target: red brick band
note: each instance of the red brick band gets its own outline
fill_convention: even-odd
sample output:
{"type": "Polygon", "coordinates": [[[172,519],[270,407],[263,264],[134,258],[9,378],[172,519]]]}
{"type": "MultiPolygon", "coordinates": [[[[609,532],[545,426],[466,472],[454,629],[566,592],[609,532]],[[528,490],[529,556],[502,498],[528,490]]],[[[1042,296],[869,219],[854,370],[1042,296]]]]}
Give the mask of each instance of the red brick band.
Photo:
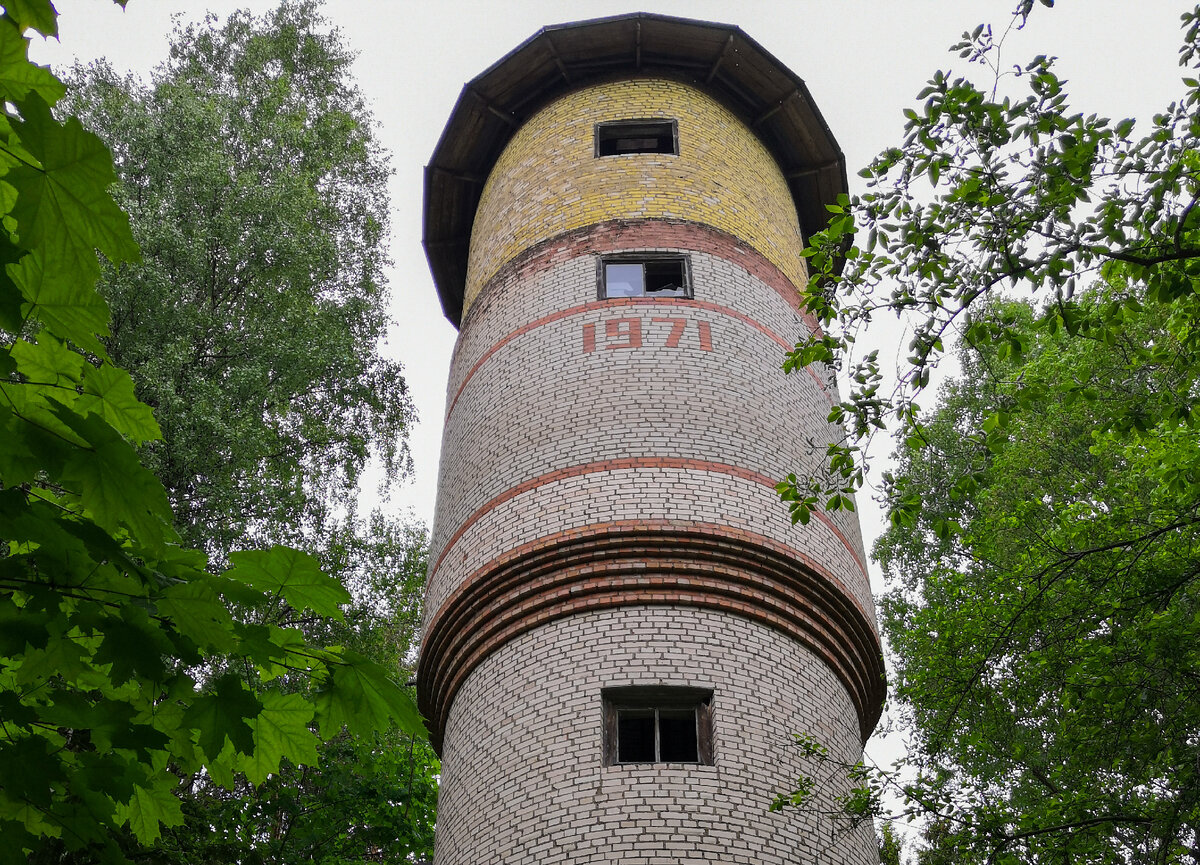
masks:
{"type": "MultiPolygon", "coordinates": [[[[776,481],[765,475],[743,467],[692,458],[666,457],[629,457],[596,461],[559,469],[536,476],[510,488],[488,501],[471,514],[450,537],[430,570],[427,582],[431,584],[446,556],[466,531],[487,513],[512,498],[539,487],[565,479],[601,472],[634,469],[678,469],[708,472],[732,476],[775,489],[776,481]]],[[[813,515],[835,535],[857,564],[864,578],[869,579],[867,568],[852,544],[823,511],[815,511],[813,515]]]]}
{"type": "Polygon", "coordinates": [[[418,704],[430,724],[432,744],[439,753],[452,701],[472,671],[506,643],[541,625],[579,613],[630,606],[685,606],[724,612],[762,624],[784,634],[821,659],[844,685],[856,710],[864,743],[882,711],[886,683],[880,645],[870,620],[818,564],[805,555],[769,539],[715,525],[640,521],[606,524],[558,534],[523,545],[477,571],[444,602],[426,630],[418,671],[418,704]]]}
{"type": "Polygon", "coordinates": [[[819,321],[801,305],[799,289],[787,275],[756,249],[734,235],[710,225],[679,219],[652,219],[613,219],[586,225],[545,239],[527,248],[504,264],[485,284],[470,306],[459,328],[465,329],[473,311],[488,305],[484,300],[487,294],[515,273],[521,281],[581,255],[604,254],[642,249],[667,249],[711,254],[740,267],[771,288],[799,315],[813,334],[821,334],[819,321]]]}
{"type": "MultiPolygon", "coordinates": [[[[459,328],[464,331],[476,310],[487,308],[486,296],[516,275],[520,281],[582,255],[598,255],[641,249],[669,249],[712,254],[743,269],[777,293],[799,316],[811,333],[821,335],[820,322],[802,306],[798,289],[782,271],[756,249],[731,234],[709,225],[674,219],[616,219],[584,226],[538,242],[507,262],[491,277],[471,304],[459,328]]],[[[488,349],[467,374],[445,415],[449,417],[466,382],[487,359],[506,343],[534,328],[573,314],[603,306],[607,308],[619,305],[624,301],[643,302],[662,302],[667,299],[640,298],[636,299],[609,299],[579,306],[543,317],[508,334],[488,349]]],[[[766,334],[787,352],[793,345],[752,319],[724,306],[694,302],[697,306],[732,315],[766,334]]],[[[808,368],[809,374],[828,399],[832,401],[825,384],[815,372],[808,368]]]]}
{"type": "MultiPolygon", "coordinates": [[[[653,304],[658,307],[665,304],[712,311],[734,318],[767,336],[785,351],[790,351],[794,346],[784,338],[748,316],[729,307],[710,302],[686,298],[615,298],[595,301],[560,310],[537,319],[505,335],[487,349],[466,374],[451,400],[445,416],[447,423],[467,385],[479,369],[497,352],[513,340],[536,329],[569,317],[597,310],[609,310],[653,304]]],[[[816,384],[824,397],[831,405],[833,400],[825,384],[811,367],[805,367],[806,371],[816,384]]],[[[710,343],[706,350],[711,350],[710,343]]]]}

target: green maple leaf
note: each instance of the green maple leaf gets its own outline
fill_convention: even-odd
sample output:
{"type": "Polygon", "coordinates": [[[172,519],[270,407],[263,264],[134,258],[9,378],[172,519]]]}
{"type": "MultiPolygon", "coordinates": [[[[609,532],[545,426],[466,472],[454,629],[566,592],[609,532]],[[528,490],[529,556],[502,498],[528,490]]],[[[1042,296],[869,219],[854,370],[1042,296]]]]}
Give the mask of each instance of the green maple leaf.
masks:
{"type": "Polygon", "coordinates": [[[70,250],[63,250],[57,255],[39,247],[15,262],[6,266],[6,273],[19,290],[25,302],[21,308],[21,317],[27,315],[39,318],[50,332],[62,339],[69,339],[88,351],[102,358],[108,356],[96,336],[108,334],[109,307],[94,289],[96,258],[89,250],[85,258],[70,250]]]}
{"type": "Polygon", "coordinates": [[[158,625],[150,620],[145,611],[138,606],[126,605],[121,607],[119,616],[105,616],[98,625],[104,638],[94,657],[95,664],[112,664],[110,675],[114,683],[121,684],[136,676],[155,682],[161,681],[165,677],[167,670],[162,656],[172,653],[173,647],[158,625]]]}
{"type": "MultiPolygon", "coordinates": [[[[74,387],[81,379],[86,362],[82,356],[66,347],[62,342],[43,330],[38,334],[36,343],[18,339],[12,346],[11,355],[17,366],[17,370],[29,382],[69,388],[70,397],[74,397],[74,387]]],[[[64,403],[71,401],[63,398],[64,403]]]]}
{"type": "Polygon", "coordinates": [[[113,168],[111,154],[99,138],[85,129],[73,116],[61,124],[54,119],[45,100],[34,92],[17,104],[23,119],[13,123],[26,150],[40,162],[40,167],[21,163],[10,169],[5,179],[17,189],[17,201],[10,214],[17,220],[20,246],[29,249],[41,247],[56,251],[66,249],[90,256],[97,248],[112,261],[136,261],[139,257],[138,247],[131,234],[128,217],[108,194],[108,187],[118,180],[113,168]]]}
{"type": "Polygon", "coordinates": [[[226,746],[219,758],[213,760],[209,760],[205,768],[209,776],[214,782],[230,792],[234,791],[238,783],[238,777],[236,767],[237,759],[234,754],[232,745],[227,742],[226,746]]]}
{"type": "Polygon", "coordinates": [[[173,515],[165,491],[155,476],[142,466],[135,451],[111,426],[94,413],[82,418],[68,409],[62,408],[56,412],[59,419],[91,444],[91,449],[77,449],[67,459],[62,470],[62,482],[79,493],[81,502],[96,524],[111,533],[124,526],[139,543],[155,553],[162,552],[168,535],[174,536],[168,527],[173,515]]]}
{"type": "Polygon", "coordinates": [[[345,656],[346,664],[335,667],[331,685],[322,691],[317,697],[317,713],[322,737],[330,738],[345,726],[353,733],[363,735],[389,729],[393,722],[402,730],[414,736],[423,737],[427,735],[418,710],[411,696],[392,681],[380,666],[355,653],[347,652],[345,656]]]}
{"type": "Polygon", "coordinates": [[[62,762],[56,754],[50,752],[50,743],[38,736],[8,742],[0,746],[0,777],[6,781],[2,792],[11,799],[28,802],[39,807],[49,807],[52,799],[52,784],[65,778],[62,762]]]}
{"type": "Polygon", "coordinates": [[[51,702],[41,707],[39,714],[43,722],[57,727],[106,731],[114,729],[118,726],[129,724],[136,710],[125,702],[111,701],[96,702],[78,690],[61,690],[53,693],[51,702]]]}
{"type": "Polygon", "coordinates": [[[50,0],[5,0],[5,11],[17,24],[21,30],[32,28],[45,36],[52,37],[58,37],[57,18],[57,13],[50,0]]]}
{"type": "Polygon", "coordinates": [[[17,655],[25,651],[26,646],[35,649],[45,648],[49,641],[49,625],[52,619],[56,617],[44,612],[32,611],[13,602],[11,590],[5,595],[0,595],[0,653],[7,656],[17,655]]]}
{"type": "Polygon", "coordinates": [[[53,562],[56,578],[64,583],[77,584],[81,579],[94,571],[96,564],[83,543],[65,529],[58,519],[60,511],[52,506],[36,500],[27,501],[24,491],[18,488],[0,491],[0,537],[36,551],[39,562],[53,562]]]}
{"type": "Polygon", "coordinates": [[[128,822],[130,829],[143,845],[152,845],[160,836],[160,826],[181,826],[184,820],[179,798],[174,794],[175,778],[166,772],[156,777],[156,782],[148,788],[140,785],[135,785],[132,797],[117,807],[117,818],[123,822],[128,822]]]}
{"type": "MultiPolygon", "coordinates": [[[[28,62],[29,40],[22,35],[22,30],[37,18],[36,9],[30,9],[28,15],[23,15],[26,9],[44,4],[6,0],[5,10],[15,21],[0,20],[0,95],[7,101],[18,102],[32,92],[39,94],[44,100],[52,104],[62,97],[66,88],[47,68],[28,62]]],[[[50,26],[56,28],[51,9],[50,26]]]]}
{"type": "Polygon", "coordinates": [[[203,576],[207,582],[214,579],[205,572],[208,558],[206,553],[201,550],[175,546],[170,546],[156,562],[156,569],[164,575],[179,580],[189,580],[203,576]]]}
{"type": "Polygon", "coordinates": [[[56,691],[51,704],[41,707],[39,714],[41,721],[58,727],[89,731],[92,743],[102,755],[114,747],[139,752],[142,760],[148,761],[147,751],[164,747],[170,741],[165,734],[151,726],[133,722],[137,711],[133,705],[119,700],[95,700],[79,691],[56,691]]]}
{"type": "Polygon", "coordinates": [[[233,621],[226,606],[212,587],[205,581],[196,579],[168,587],[157,604],[159,613],[171,619],[176,630],[193,640],[196,644],[204,649],[219,652],[231,651],[237,641],[232,629],[233,621]]]}
{"type": "Polygon", "coordinates": [[[216,761],[224,749],[227,740],[232,743],[234,750],[243,754],[251,754],[254,749],[253,731],[247,720],[254,720],[262,710],[262,704],[235,674],[227,674],[216,680],[212,694],[203,695],[196,698],[184,714],[182,724],[187,727],[198,730],[200,747],[209,760],[216,761]]]}
{"type": "Polygon", "coordinates": [[[233,629],[238,639],[237,653],[251,659],[257,665],[259,675],[265,682],[285,674],[289,671],[288,663],[298,661],[312,671],[320,668],[329,653],[309,644],[302,631],[294,628],[282,628],[272,625],[244,625],[235,622],[233,629]],[[292,657],[293,653],[301,653],[301,658],[292,657]]]}
{"type": "Polygon", "coordinates": [[[314,706],[304,695],[269,692],[262,696],[263,711],[251,724],[255,745],[253,753],[239,759],[238,766],[253,784],[261,784],[269,775],[278,771],[281,759],[285,757],[294,763],[315,766],[318,760],[316,745],[317,739],[307,725],[313,718],[314,706]]]}
{"type": "MultiPolygon", "coordinates": [[[[0,327],[12,333],[18,333],[23,330],[24,318],[21,307],[24,300],[21,292],[7,272],[7,265],[14,264],[26,253],[14,244],[6,232],[0,232],[0,327]]],[[[4,202],[4,192],[13,188],[0,179],[0,213],[5,213],[11,208],[12,202],[4,202]]],[[[15,202],[15,191],[13,191],[13,202],[15,202]]]]}
{"type": "Polygon", "coordinates": [[[207,582],[231,604],[238,604],[253,608],[260,607],[269,600],[263,593],[240,581],[229,579],[222,574],[208,577],[207,582]]]}
{"type": "Polygon", "coordinates": [[[49,640],[44,649],[33,649],[25,653],[23,660],[16,672],[16,683],[23,685],[40,685],[55,677],[74,680],[93,669],[86,659],[87,652],[73,639],[54,638],[49,640]]]}
{"type": "MultiPolygon", "coordinates": [[[[88,441],[76,433],[58,416],[64,409],[64,403],[57,399],[49,399],[52,388],[0,380],[0,424],[7,428],[6,444],[14,453],[3,453],[4,448],[0,448],[0,464],[15,473],[13,477],[5,476],[6,486],[12,486],[22,482],[30,461],[25,458],[26,453],[48,477],[59,477],[63,463],[74,449],[88,447],[88,441]]],[[[75,415],[68,407],[68,414],[75,415]]]]}
{"type": "Polygon", "coordinates": [[[0,385],[0,441],[4,441],[4,446],[0,448],[0,482],[10,488],[34,481],[45,467],[43,461],[34,456],[34,450],[27,440],[28,436],[38,440],[45,434],[39,430],[31,429],[31,425],[2,403],[9,395],[9,391],[0,385]]]}
{"type": "Polygon", "coordinates": [[[43,811],[25,803],[7,803],[0,794],[0,807],[4,808],[0,816],[0,865],[28,865],[29,861],[26,850],[35,850],[42,840],[39,836],[61,837],[62,827],[46,820],[43,811]]]}
{"type": "MultiPolygon", "coordinates": [[[[28,831],[52,837],[61,837],[62,827],[53,822],[42,809],[25,802],[6,803],[0,821],[0,826],[4,824],[6,818],[14,821],[28,831]]],[[[28,865],[28,861],[24,856],[19,845],[16,849],[8,852],[0,851],[0,863],[18,862],[22,865],[28,865]],[[7,854],[14,858],[6,858],[7,854]]],[[[0,847],[12,842],[7,840],[8,834],[5,829],[0,828],[0,847]]],[[[34,842],[34,837],[28,834],[26,843],[34,842]]]]}
{"type": "Polygon", "coordinates": [[[257,589],[281,596],[296,610],[309,609],[318,614],[342,619],[340,605],[350,602],[350,595],[340,583],[324,574],[315,558],[309,554],[283,546],[274,546],[270,550],[235,552],[229,557],[233,567],[224,573],[227,578],[238,580],[257,589]]]}
{"type": "Polygon", "coordinates": [[[0,717],[4,718],[6,724],[11,724],[22,727],[27,727],[34,723],[38,720],[38,715],[33,708],[22,703],[21,697],[14,691],[5,690],[0,692],[0,717]]]}
{"type": "Polygon", "coordinates": [[[107,798],[110,814],[114,803],[128,801],[134,794],[135,785],[148,786],[150,769],[145,763],[111,751],[105,752],[93,750],[79,753],[77,757],[78,762],[71,773],[68,782],[71,794],[84,797],[89,793],[107,798]]]}
{"type": "Polygon", "coordinates": [[[95,412],[102,417],[115,429],[136,442],[161,439],[162,434],[150,408],[136,398],[132,377],[125,371],[106,363],[97,368],[90,368],[83,382],[83,393],[74,406],[79,413],[95,412]]]}
{"type": "Polygon", "coordinates": [[[113,731],[111,735],[111,747],[133,751],[139,755],[139,759],[149,760],[151,751],[164,749],[170,742],[169,736],[152,726],[145,724],[133,724],[113,731]]]}

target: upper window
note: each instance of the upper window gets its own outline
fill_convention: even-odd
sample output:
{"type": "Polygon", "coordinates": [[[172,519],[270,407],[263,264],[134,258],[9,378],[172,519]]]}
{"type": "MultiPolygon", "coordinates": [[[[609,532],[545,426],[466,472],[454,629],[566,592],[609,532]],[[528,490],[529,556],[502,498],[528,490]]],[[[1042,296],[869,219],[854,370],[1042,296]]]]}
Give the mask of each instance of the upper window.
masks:
{"type": "Polygon", "coordinates": [[[595,156],[600,157],[641,153],[678,154],[677,125],[674,120],[647,119],[643,120],[624,120],[597,124],[595,128],[595,156]]]}
{"type": "Polygon", "coordinates": [[[602,262],[601,298],[632,297],[690,297],[686,258],[679,256],[656,257],[611,259],[602,262]]]}
{"type": "Polygon", "coordinates": [[[603,695],[605,719],[605,764],[654,763],[713,763],[711,708],[711,691],[693,688],[633,687],[605,690],[603,695]]]}

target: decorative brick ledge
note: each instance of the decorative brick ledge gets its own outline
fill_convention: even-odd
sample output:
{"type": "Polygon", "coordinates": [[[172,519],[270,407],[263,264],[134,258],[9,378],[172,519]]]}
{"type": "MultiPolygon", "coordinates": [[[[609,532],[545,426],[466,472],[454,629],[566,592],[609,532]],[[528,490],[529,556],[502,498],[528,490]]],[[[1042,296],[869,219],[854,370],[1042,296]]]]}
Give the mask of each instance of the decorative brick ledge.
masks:
{"type": "Polygon", "coordinates": [[[646,520],[596,526],[544,537],[521,546],[472,574],[443,604],[427,628],[418,670],[418,701],[431,727],[431,741],[439,752],[451,703],[469,675],[484,659],[515,638],[543,624],[582,612],[625,606],[683,606],[722,611],[782,632],[822,660],[844,685],[857,712],[861,737],[865,743],[881,713],[885,690],[884,669],[879,642],[870,620],[831,576],[808,557],[767,538],[714,525],[692,525],[646,520]]]}

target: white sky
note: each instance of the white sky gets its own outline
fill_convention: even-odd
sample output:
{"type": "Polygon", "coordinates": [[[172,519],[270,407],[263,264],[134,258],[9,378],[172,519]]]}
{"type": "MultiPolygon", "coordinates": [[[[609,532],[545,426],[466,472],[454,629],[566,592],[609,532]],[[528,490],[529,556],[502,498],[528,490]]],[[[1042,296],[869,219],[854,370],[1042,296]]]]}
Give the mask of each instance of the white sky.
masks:
{"type": "MultiPolygon", "coordinates": [[[[707,0],[649,0],[640,6],[606,0],[479,0],[421,0],[326,0],[325,15],[358,54],[355,74],[381,126],[381,141],[392,154],[392,283],[394,325],[388,347],[403,363],[422,420],[410,436],[417,476],[392,499],[428,522],[432,519],[446,378],[455,330],[442,316],[421,247],[422,172],[462,86],[544,25],[633,11],[650,11],[736,24],[804,79],[847,157],[851,176],[877,152],[900,139],[901,113],[936,68],[967,66],[944,50],[965,30],[986,19],[1005,27],[1015,0],[840,0],[746,0],[740,4],[707,0]]],[[[1058,54],[1077,107],[1111,116],[1148,117],[1180,92],[1176,53],[1180,7],[1166,0],[1144,0],[1136,5],[1116,0],[1061,0],[1053,10],[1037,6],[1030,24],[1006,52],[1013,62],[1037,53],[1058,54]]],[[[60,13],[60,41],[33,47],[39,61],[60,64],[106,56],[117,67],[146,73],[164,57],[173,14],[198,19],[207,8],[221,15],[240,7],[264,12],[276,4],[260,0],[193,2],[173,0],[130,0],[125,11],[104,0],[55,0],[60,13]]],[[[875,535],[874,505],[863,495],[859,502],[868,536],[875,535]]]]}
{"type": "MultiPolygon", "coordinates": [[[[862,189],[854,173],[879,151],[901,140],[902,112],[937,68],[965,72],[968,64],[945,50],[975,24],[991,20],[997,33],[1007,26],[1015,0],[744,0],[740,4],[710,0],[647,0],[638,6],[604,0],[327,0],[323,13],[358,54],[355,74],[380,124],[380,140],[391,153],[395,174],[391,183],[393,327],[388,348],[402,363],[422,421],[409,437],[416,466],[416,477],[391,500],[427,522],[432,522],[446,378],[456,331],[443,317],[421,247],[422,172],[463,85],[544,25],[635,11],[655,12],[736,24],[804,80],[848,159],[852,188],[862,189]]],[[[1057,55],[1076,110],[1113,117],[1149,118],[1183,92],[1176,58],[1183,5],[1165,0],[1060,0],[1052,10],[1037,4],[1027,29],[1009,41],[1004,58],[1014,64],[1040,53],[1057,55]]],[[[34,45],[35,59],[57,65],[106,55],[116,68],[146,73],[164,57],[173,14],[199,19],[207,8],[222,16],[239,7],[264,12],[276,4],[259,0],[195,2],[130,0],[125,11],[104,0],[59,0],[61,42],[34,45]]],[[[859,506],[868,546],[882,527],[877,505],[861,494],[859,506]]],[[[903,358],[903,345],[885,346],[880,356],[903,358]]]]}

